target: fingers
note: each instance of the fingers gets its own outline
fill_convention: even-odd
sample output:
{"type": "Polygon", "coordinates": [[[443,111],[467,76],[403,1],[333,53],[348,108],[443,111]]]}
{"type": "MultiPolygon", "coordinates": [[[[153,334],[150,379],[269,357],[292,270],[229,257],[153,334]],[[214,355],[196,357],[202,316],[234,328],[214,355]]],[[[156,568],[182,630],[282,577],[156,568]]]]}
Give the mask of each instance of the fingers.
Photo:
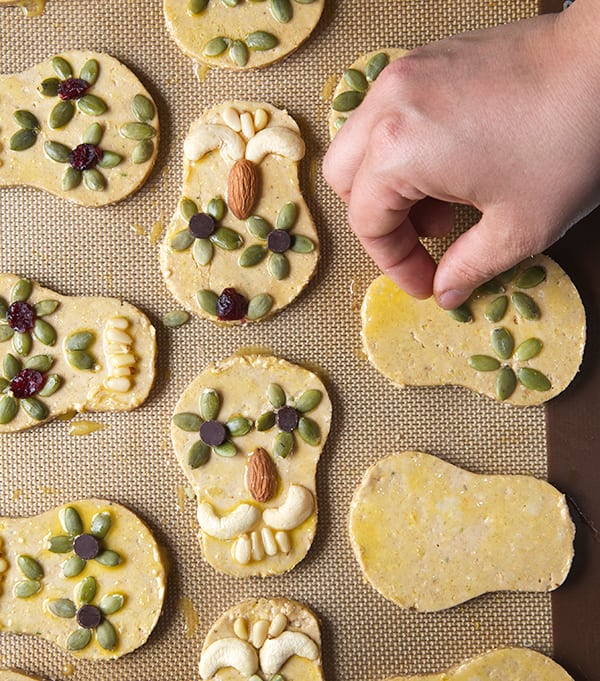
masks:
{"type": "Polygon", "coordinates": [[[454,210],[451,204],[428,197],[427,197],[414,205],[410,211],[410,219],[417,233],[422,237],[439,237],[448,236],[454,225],[454,210]]]}

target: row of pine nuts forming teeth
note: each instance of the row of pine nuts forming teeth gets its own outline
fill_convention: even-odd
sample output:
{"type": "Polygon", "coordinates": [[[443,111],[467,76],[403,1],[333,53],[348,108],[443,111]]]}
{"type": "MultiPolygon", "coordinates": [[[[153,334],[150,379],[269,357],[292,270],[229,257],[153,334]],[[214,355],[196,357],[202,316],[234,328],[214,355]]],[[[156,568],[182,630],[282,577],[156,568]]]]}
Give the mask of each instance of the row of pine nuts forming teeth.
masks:
{"type": "Polygon", "coordinates": [[[283,553],[289,553],[291,546],[290,539],[287,532],[281,530],[274,532],[270,527],[264,527],[259,531],[254,531],[249,534],[242,534],[235,542],[233,548],[233,556],[236,561],[243,565],[248,564],[251,560],[260,561],[264,559],[265,555],[270,556],[274,556],[280,551],[283,553]]]}
{"type": "Polygon", "coordinates": [[[241,617],[237,618],[234,623],[233,628],[235,634],[239,639],[250,642],[255,648],[260,649],[268,638],[274,638],[280,635],[287,628],[288,622],[286,615],[282,613],[278,613],[270,623],[268,620],[259,620],[254,623],[249,631],[246,619],[241,617]]]}
{"type": "Polygon", "coordinates": [[[136,371],[135,366],[138,358],[132,353],[134,340],[127,331],[129,327],[129,320],[124,317],[113,317],[106,322],[103,334],[103,344],[108,368],[107,377],[104,381],[104,387],[114,392],[125,393],[131,390],[133,382],[132,376],[136,371]]]}

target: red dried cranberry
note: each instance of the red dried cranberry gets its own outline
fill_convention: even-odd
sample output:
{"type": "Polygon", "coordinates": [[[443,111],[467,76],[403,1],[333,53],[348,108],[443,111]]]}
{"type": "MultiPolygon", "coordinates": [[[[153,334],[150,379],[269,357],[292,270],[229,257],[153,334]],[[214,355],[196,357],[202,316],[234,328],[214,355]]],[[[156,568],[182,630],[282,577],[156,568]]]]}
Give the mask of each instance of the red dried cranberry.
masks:
{"type": "Polygon", "coordinates": [[[22,369],[10,382],[10,389],[16,398],[25,398],[30,397],[36,393],[41,389],[44,379],[42,373],[36,370],[30,369],[22,369]]]}
{"type": "Polygon", "coordinates": [[[233,288],[225,288],[217,300],[216,308],[217,312],[218,320],[229,321],[241,320],[246,315],[248,304],[245,298],[233,288]]]}
{"type": "Polygon", "coordinates": [[[18,332],[23,333],[30,331],[33,327],[36,318],[36,314],[34,308],[26,302],[14,302],[9,307],[7,313],[7,320],[9,327],[18,332]]]}
{"type": "Polygon", "coordinates": [[[58,89],[58,95],[61,100],[75,100],[83,97],[89,88],[89,84],[86,80],[79,78],[69,78],[60,82],[58,89]]]}
{"type": "Polygon", "coordinates": [[[95,167],[102,158],[103,152],[98,146],[91,144],[81,144],[72,150],[69,156],[69,164],[75,169],[81,171],[87,170],[95,167]]]}

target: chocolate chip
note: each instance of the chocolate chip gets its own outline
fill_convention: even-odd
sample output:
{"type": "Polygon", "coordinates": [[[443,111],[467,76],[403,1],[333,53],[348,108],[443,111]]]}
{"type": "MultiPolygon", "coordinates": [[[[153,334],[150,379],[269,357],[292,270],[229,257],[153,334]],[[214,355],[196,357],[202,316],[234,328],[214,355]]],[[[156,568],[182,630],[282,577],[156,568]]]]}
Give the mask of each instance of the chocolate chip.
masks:
{"type": "Polygon", "coordinates": [[[209,215],[205,213],[196,213],[189,219],[189,230],[195,238],[208,238],[214,233],[216,225],[214,219],[209,215]]]}
{"type": "Polygon", "coordinates": [[[281,431],[290,432],[294,431],[298,424],[299,420],[299,415],[295,408],[288,406],[284,406],[277,411],[276,416],[276,422],[281,431]]]}
{"type": "Polygon", "coordinates": [[[267,245],[270,251],[276,253],[283,253],[289,249],[291,245],[292,239],[291,235],[287,231],[280,229],[275,229],[268,234],[267,241],[267,245]]]}
{"type": "Polygon", "coordinates": [[[93,536],[89,534],[81,534],[74,539],[73,548],[76,555],[85,560],[89,560],[95,558],[98,554],[100,550],[100,545],[98,540],[93,536]]]}
{"type": "Polygon", "coordinates": [[[85,604],[77,610],[76,618],[78,623],[81,627],[89,629],[98,627],[102,619],[102,614],[98,607],[89,604],[85,604]]]}
{"type": "Polygon", "coordinates": [[[200,428],[200,437],[204,443],[210,446],[219,446],[225,442],[227,435],[227,431],[224,425],[217,421],[205,421],[200,428]]]}

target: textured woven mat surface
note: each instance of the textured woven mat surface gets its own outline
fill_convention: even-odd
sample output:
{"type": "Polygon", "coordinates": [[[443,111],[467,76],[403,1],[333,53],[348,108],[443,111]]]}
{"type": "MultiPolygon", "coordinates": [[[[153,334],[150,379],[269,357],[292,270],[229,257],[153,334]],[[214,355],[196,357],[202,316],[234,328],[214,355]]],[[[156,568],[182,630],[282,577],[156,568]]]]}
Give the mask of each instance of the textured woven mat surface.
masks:
{"type": "MultiPolygon", "coordinates": [[[[44,16],[30,20],[14,9],[0,9],[0,73],[18,72],[67,48],[109,52],[139,75],[159,104],[162,127],[160,157],[148,184],[133,197],[117,205],[94,210],[73,206],[39,191],[26,188],[0,189],[1,269],[25,275],[64,294],[117,295],[141,307],[157,325],[159,350],[158,377],[149,401],[132,414],[87,415],[108,427],[83,439],[68,436],[69,423],[58,421],[0,441],[2,515],[31,515],[69,500],[92,495],[114,499],[130,507],[149,523],[170,556],[171,569],[165,609],[155,632],[144,647],[117,662],[83,663],[30,636],[0,635],[0,662],[54,679],[187,680],[198,678],[197,663],[205,632],[222,611],[246,597],[277,595],[299,599],[314,609],[322,621],[324,665],[327,681],[377,680],[393,674],[437,671],[497,645],[525,645],[548,654],[552,651],[550,600],[546,595],[493,594],[440,614],[405,613],[365,585],[350,549],[346,528],[349,500],[366,467],[388,451],[419,448],[476,472],[546,474],[544,410],[515,410],[457,388],[396,390],[367,363],[360,350],[358,311],[364,290],[377,272],[346,227],[344,209],[325,184],[318,169],[328,140],[323,86],[363,52],[385,46],[413,47],[461,30],[491,25],[535,14],[534,0],[467,0],[449,3],[432,0],[330,0],[313,38],[287,60],[262,71],[240,74],[212,71],[200,83],[191,65],[168,37],[159,0],[49,0],[44,16]],[[316,278],[300,298],[271,321],[246,328],[220,329],[199,318],[171,332],[160,325],[161,314],[177,307],[163,285],[151,231],[156,222],[169,219],[179,200],[182,143],[189,124],[206,107],[233,98],[263,100],[288,109],[303,130],[309,152],[302,166],[302,183],[321,235],[322,257],[316,278]],[[185,478],[175,462],[169,439],[169,419],[181,391],[205,365],[247,347],[267,348],[287,359],[317,367],[327,381],[335,409],[332,431],[318,468],[320,516],[316,541],[307,558],[287,576],[241,581],[218,575],[203,561],[196,536],[195,503],[184,498],[185,478]],[[191,601],[198,623],[186,621],[182,599],[191,601]]],[[[458,221],[463,229],[473,217],[464,212],[458,221]]]]}

